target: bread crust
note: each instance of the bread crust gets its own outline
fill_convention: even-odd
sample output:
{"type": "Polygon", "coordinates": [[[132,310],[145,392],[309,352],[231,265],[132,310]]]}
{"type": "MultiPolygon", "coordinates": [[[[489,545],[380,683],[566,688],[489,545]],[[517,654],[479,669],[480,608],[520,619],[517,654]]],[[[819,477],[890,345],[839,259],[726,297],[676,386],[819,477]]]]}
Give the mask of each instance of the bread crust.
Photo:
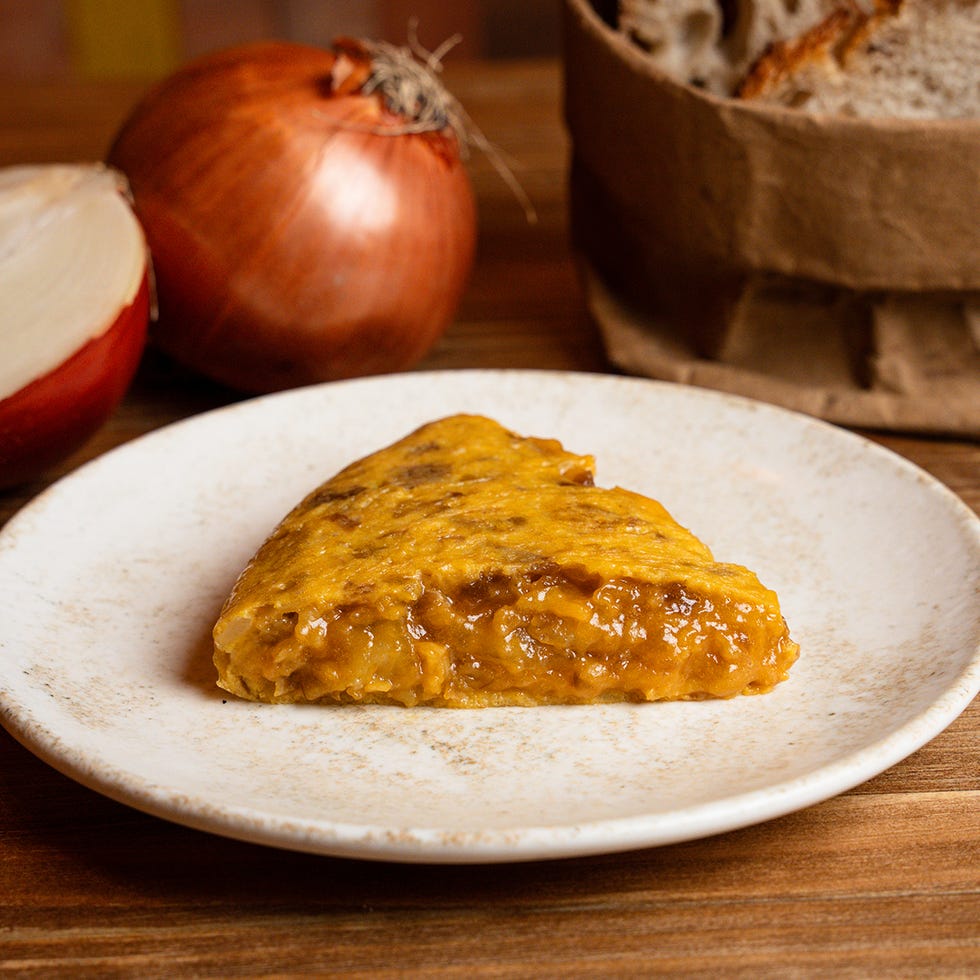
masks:
{"type": "Polygon", "coordinates": [[[905,0],[876,0],[874,10],[868,14],[855,3],[845,0],[841,5],[822,21],[796,38],[772,43],[753,65],[736,89],[736,96],[745,99],[764,99],[774,95],[793,78],[808,68],[829,69],[835,66],[844,69],[855,53],[863,49],[883,21],[898,14],[905,0]]]}

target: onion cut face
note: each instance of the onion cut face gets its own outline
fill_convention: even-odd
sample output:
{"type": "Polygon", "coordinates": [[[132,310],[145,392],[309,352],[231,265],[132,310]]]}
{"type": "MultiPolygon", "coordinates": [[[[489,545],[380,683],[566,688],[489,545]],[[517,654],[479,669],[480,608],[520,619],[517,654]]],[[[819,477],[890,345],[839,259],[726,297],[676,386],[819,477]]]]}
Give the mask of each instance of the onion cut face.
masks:
{"type": "Polygon", "coordinates": [[[7,487],[32,479],[82,445],[107,419],[122,398],[136,370],[146,339],[150,302],[146,243],[138,222],[126,199],[120,176],[99,165],[51,164],[0,169],[0,486],[7,487]]]}
{"type": "Polygon", "coordinates": [[[407,368],[429,351],[454,315],[471,267],[475,242],[475,207],[457,136],[448,123],[421,131],[416,119],[393,109],[380,91],[362,91],[376,57],[356,41],[330,51],[289,43],[274,42],[243,46],[202,58],[165,80],[138,105],[117,136],[107,159],[127,175],[154,260],[159,311],[152,339],[179,362],[232,387],[257,392],[407,368]]]}

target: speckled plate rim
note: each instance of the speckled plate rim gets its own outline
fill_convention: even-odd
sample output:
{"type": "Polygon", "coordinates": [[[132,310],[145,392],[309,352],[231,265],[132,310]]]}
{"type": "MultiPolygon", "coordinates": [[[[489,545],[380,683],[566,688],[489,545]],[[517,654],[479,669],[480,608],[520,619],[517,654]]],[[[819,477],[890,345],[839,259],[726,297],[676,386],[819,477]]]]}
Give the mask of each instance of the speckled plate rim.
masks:
{"type": "MultiPolygon", "coordinates": [[[[980,692],[980,637],[976,635],[971,651],[960,651],[963,666],[942,692],[913,716],[877,738],[857,745],[844,757],[792,779],[665,812],[576,823],[552,823],[485,830],[453,830],[444,826],[415,826],[303,819],[186,795],[178,787],[108,767],[66,742],[50,719],[37,715],[19,694],[22,684],[0,660],[0,722],[14,738],[52,767],[89,788],[136,809],[203,831],[261,844],[333,856],[409,862],[466,863],[525,861],[621,851],[694,839],[759,823],[828,799],[876,775],[910,755],[946,728],[980,692]]],[[[912,463],[860,436],[803,415],[733,395],[667,383],[614,376],[515,370],[418,373],[335,383],[253,399],[188,419],[147,435],[98,458],[39,495],[0,531],[0,570],[31,547],[30,526],[53,498],[71,494],[75,479],[111,479],[116,463],[138,449],[143,452],[164,440],[177,440],[207,419],[231,422],[243,413],[269,411],[286,399],[303,401],[327,390],[336,399],[364,399],[375,386],[435,390],[449,378],[477,387],[505,379],[532,394],[557,381],[572,384],[602,401],[603,393],[630,387],[637,398],[652,397],[679,410],[692,403],[713,406],[720,418],[749,410],[797,428],[801,439],[814,432],[845,445],[874,467],[918,482],[931,505],[940,508],[980,562],[980,520],[953,492],[912,463]]],[[[0,651],[3,646],[3,626],[0,622],[0,651]]]]}

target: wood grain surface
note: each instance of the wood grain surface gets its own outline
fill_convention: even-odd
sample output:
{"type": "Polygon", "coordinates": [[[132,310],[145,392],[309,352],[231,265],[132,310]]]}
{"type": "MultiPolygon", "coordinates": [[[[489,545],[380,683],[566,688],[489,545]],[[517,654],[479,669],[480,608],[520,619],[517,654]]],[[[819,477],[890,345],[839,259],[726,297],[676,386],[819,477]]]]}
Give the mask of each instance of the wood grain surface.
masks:
{"type": "MultiPolygon", "coordinates": [[[[467,977],[821,976],[971,976],[980,974],[980,707],[976,701],[945,732],[905,761],[850,792],[782,819],[700,841],[618,855],[498,867],[402,866],[311,857],[227,840],[173,825],[114,803],[59,775],[0,732],[0,973],[25,976],[304,975],[467,977]]],[[[525,367],[611,372],[584,310],[566,240],[565,180],[567,145],[560,114],[560,70],[555,63],[457,66],[448,80],[487,136],[515,161],[516,172],[538,208],[539,223],[528,225],[519,206],[485,159],[475,155],[470,164],[480,206],[481,233],[477,266],[457,322],[420,368],[525,367]]],[[[128,84],[59,85],[51,83],[0,88],[0,165],[32,161],[97,159],[139,92],[128,84]]],[[[0,495],[0,525],[55,478],[106,450],[175,420],[237,400],[241,396],[192,375],[150,350],[128,397],[108,425],[45,480],[0,495]]],[[[980,512],[980,445],[871,433],[867,434],[928,470],[980,512]]]]}

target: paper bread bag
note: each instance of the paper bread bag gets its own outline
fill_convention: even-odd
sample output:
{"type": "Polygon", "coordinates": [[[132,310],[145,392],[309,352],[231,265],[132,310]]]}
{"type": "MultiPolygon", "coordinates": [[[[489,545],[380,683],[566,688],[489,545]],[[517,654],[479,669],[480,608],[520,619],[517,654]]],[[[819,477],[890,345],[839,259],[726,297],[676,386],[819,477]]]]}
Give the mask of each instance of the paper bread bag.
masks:
{"type": "Polygon", "coordinates": [[[570,221],[588,304],[613,362],[626,371],[745,394],[850,425],[980,437],[980,120],[861,119],[821,115],[716,96],[668,77],[639,48],[599,17],[589,0],[564,0],[565,113],[572,143],[570,221]]]}

